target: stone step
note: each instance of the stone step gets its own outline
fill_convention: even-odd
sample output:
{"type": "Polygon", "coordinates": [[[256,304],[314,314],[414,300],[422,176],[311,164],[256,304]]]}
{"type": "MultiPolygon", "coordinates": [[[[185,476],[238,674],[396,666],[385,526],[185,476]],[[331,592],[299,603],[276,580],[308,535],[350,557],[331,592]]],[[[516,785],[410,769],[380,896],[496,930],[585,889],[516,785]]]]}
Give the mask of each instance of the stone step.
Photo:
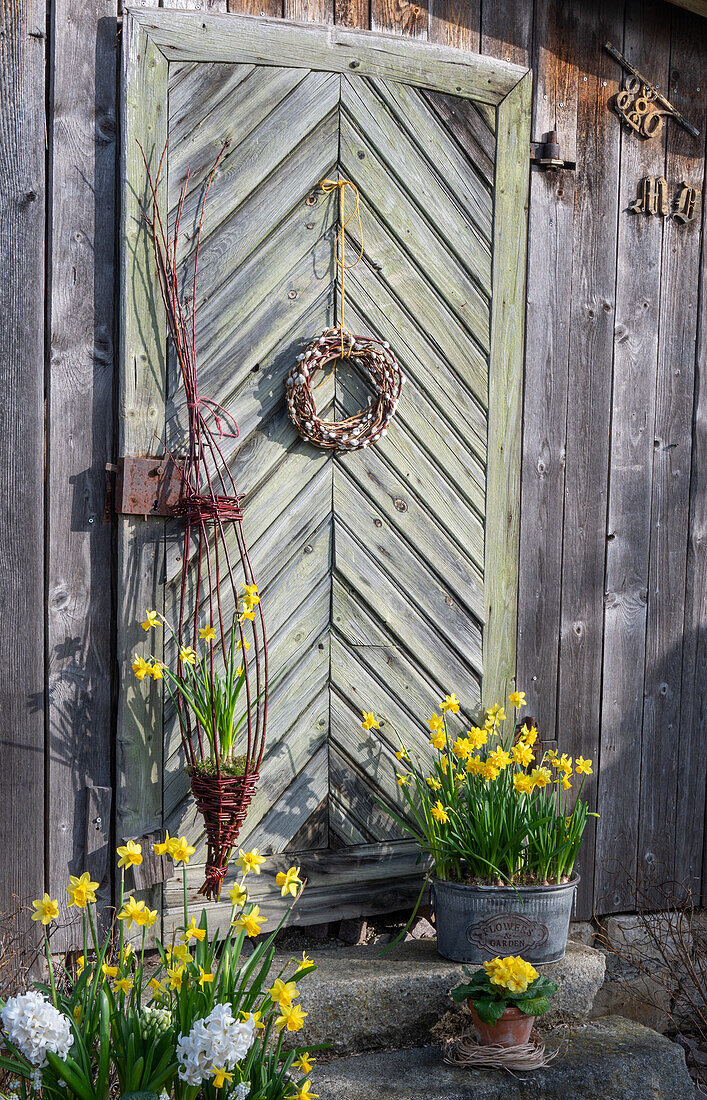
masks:
{"type": "MultiPolygon", "coordinates": [[[[302,1008],[308,1013],[303,1030],[290,1036],[294,1046],[328,1043],[338,1053],[393,1047],[402,1043],[423,1045],[430,1042],[429,1030],[454,1006],[448,991],[464,977],[461,965],[438,956],[435,939],[401,943],[382,956],[379,946],[366,946],[316,949],[310,953],[319,970],[302,981],[300,988],[302,1008]]],[[[570,940],[564,960],[539,967],[542,972],[559,983],[559,992],[553,1000],[553,1011],[544,1018],[549,1027],[554,1021],[585,1018],[590,1015],[594,999],[604,980],[605,958],[603,953],[570,940]]],[[[276,956],[275,968],[278,973],[287,960],[287,956],[276,956]]]]}
{"type": "Polygon", "coordinates": [[[514,1076],[503,1070],[471,1070],[445,1065],[439,1048],[431,1047],[346,1056],[316,1067],[312,1076],[312,1091],[325,1100],[529,1100],[648,1100],[694,1100],[695,1090],[685,1065],[683,1049],[643,1025],[614,1016],[575,1027],[568,1037],[565,1028],[545,1036],[547,1047],[559,1046],[561,1052],[548,1067],[514,1076]]]}

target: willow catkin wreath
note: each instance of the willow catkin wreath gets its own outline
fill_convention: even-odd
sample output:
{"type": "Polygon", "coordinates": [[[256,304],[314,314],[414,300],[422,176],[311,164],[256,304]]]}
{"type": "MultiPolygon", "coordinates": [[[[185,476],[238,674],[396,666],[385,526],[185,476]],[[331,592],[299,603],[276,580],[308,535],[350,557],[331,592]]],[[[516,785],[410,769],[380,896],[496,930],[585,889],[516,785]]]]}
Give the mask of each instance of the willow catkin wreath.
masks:
{"type": "Polygon", "coordinates": [[[306,346],[289,372],[286,380],[288,409],[291,420],[302,436],[318,447],[331,450],[354,450],[368,446],[384,436],[398,404],[404,379],[398,363],[388,344],[372,337],[354,336],[335,327],[326,331],[306,346]],[[369,381],[373,392],[365,408],[341,421],[322,420],[317,412],[312,383],[318,373],[328,365],[342,358],[342,341],[344,348],[344,357],[352,361],[369,381]]]}

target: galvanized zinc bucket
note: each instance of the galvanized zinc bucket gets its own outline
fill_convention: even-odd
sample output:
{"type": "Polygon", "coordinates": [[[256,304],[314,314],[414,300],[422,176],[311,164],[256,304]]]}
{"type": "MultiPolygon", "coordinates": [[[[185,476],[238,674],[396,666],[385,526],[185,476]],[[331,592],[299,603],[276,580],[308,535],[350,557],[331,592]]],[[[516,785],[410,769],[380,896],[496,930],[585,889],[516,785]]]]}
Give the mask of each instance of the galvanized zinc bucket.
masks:
{"type": "Polygon", "coordinates": [[[502,887],[460,884],[433,878],[432,889],[439,955],[458,962],[482,963],[498,956],[520,955],[530,963],[547,963],[559,961],[564,957],[573,902],[579,880],[578,874],[565,884],[541,886],[502,887]]]}

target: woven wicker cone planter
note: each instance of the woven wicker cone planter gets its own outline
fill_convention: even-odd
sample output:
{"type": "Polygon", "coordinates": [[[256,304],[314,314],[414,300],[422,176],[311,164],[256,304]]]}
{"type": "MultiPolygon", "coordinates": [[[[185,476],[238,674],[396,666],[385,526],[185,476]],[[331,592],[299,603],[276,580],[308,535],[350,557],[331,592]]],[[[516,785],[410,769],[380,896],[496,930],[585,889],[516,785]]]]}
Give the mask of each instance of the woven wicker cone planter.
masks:
{"type": "Polygon", "coordinates": [[[207,845],[206,878],[199,892],[209,900],[218,900],[226,873],[230,852],[236,843],[259,778],[258,772],[240,776],[191,776],[192,792],[198,809],[204,819],[207,845]]]}

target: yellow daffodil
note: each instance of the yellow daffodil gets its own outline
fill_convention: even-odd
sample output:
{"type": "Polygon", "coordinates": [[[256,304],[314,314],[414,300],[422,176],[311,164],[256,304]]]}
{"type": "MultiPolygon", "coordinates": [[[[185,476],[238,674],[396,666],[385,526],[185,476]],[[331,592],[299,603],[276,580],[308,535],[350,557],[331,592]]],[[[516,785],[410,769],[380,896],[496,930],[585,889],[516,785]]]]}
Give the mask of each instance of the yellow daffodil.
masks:
{"type": "Polygon", "coordinates": [[[239,856],[236,862],[241,869],[244,875],[250,872],[260,875],[260,866],[266,862],[265,858],[260,856],[257,848],[254,849],[248,853],[239,848],[239,856]]]}
{"type": "Polygon", "coordinates": [[[169,979],[170,987],[179,991],[181,990],[185,974],[185,967],[182,965],[167,969],[167,974],[169,979]]]}
{"type": "Polygon", "coordinates": [[[182,646],[179,651],[178,658],[182,663],[194,666],[196,662],[196,653],[192,646],[182,646]]]}
{"type": "Polygon", "coordinates": [[[531,776],[523,772],[516,772],[513,777],[513,785],[516,793],[522,793],[527,794],[531,793],[534,788],[535,784],[531,776]]]}
{"type": "Polygon", "coordinates": [[[313,960],[307,956],[304,951],[302,955],[302,960],[298,963],[297,972],[308,967],[313,965],[313,960]]]}
{"type": "Polygon", "coordinates": [[[409,784],[410,778],[410,774],[408,773],[403,774],[403,773],[396,772],[396,781],[399,786],[405,786],[409,784]]]}
{"type": "Polygon", "coordinates": [[[569,790],[572,788],[572,784],[567,776],[567,775],[562,776],[560,781],[562,786],[564,790],[569,790]]]}
{"type": "Polygon", "coordinates": [[[511,756],[507,751],[500,747],[499,747],[489,753],[488,760],[492,765],[500,771],[504,770],[511,763],[511,756]]]}
{"type": "Polygon", "coordinates": [[[144,900],[135,900],[132,896],[124,901],[123,907],[117,915],[117,919],[126,921],[128,929],[134,924],[140,927],[145,924],[146,916],[145,904],[144,900]]]}
{"type": "Polygon", "coordinates": [[[118,865],[121,869],[130,866],[137,866],[141,864],[143,860],[141,845],[129,839],[125,845],[118,847],[116,851],[119,857],[118,865]]]}
{"type": "Polygon", "coordinates": [[[243,1010],[240,1013],[241,1018],[245,1021],[251,1020],[253,1025],[254,1030],[265,1030],[265,1025],[261,1020],[261,1016],[262,1014],[260,1010],[253,1013],[249,1013],[243,1010]]]}
{"type": "Polygon", "coordinates": [[[446,754],[440,757],[439,763],[445,776],[447,775],[449,770],[453,772],[457,768],[456,761],[450,756],[446,754]]]}
{"type": "Polygon", "coordinates": [[[454,693],[445,696],[445,698],[441,704],[441,709],[444,713],[449,712],[456,714],[460,708],[460,704],[454,693]]]}
{"type": "Polygon", "coordinates": [[[526,696],[524,692],[520,691],[514,691],[509,696],[509,701],[514,708],[518,709],[526,705],[526,696]]]}
{"type": "Polygon", "coordinates": [[[494,765],[492,761],[489,759],[483,763],[483,767],[480,773],[482,778],[486,782],[495,781],[500,773],[498,767],[494,765]]]}
{"type": "Polygon", "coordinates": [[[300,868],[293,866],[285,872],[278,872],[276,876],[276,885],[281,887],[281,896],[284,897],[289,893],[292,897],[296,897],[299,889],[302,885],[302,881],[300,877],[300,868]]]}
{"type": "Polygon", "coordinates": [[[216,637],[216,632],[211,624],[210,624],[198,629],[199,637],[206,642],[212,642],[216,637]]]}
{"type": "Polygon", "coordinates": [[[478,755],[472,755],[467,759],[465,767],[467,773],[472,775],[479,776],[483,775],[485,765],[483,760],[478,755]]]}
{"type": "Polygon", "coordinates": [[[499,704],[495,704],[486,710],[487,716],[493,720],[495,724],[505,720],[505,711],[499,704]]]}
{"type": "Polygon", "coordinates": [[[199,984],[203,990],[204,986],[209,983],[213,983],[214,977],[211,971],[205,971],[199,964],[199,984]]]}
{"type": "Polygon", "coordinates": [[[258,604],[260,601],[258,586],[255,584],[244,584],[243,587],[246,594],[245,598],[252,602],[254,604],[258,604]]]}
{"type": "Polygon", "coordinates": [[[479,727],[473,727],[467,731],[466,738],[471,745],[473,750],[479,750],[487,744],[488,738],[488,733],[486,730],[479,727]]]}
{"type": "Polygon", "coordinates": [[[400,763],[404,760],[408,760],[409,758],[407,751],[403,748],[395,752],[395,757],[400,763]]]}
{"type": "Polygon", "coordinates": [[[181,863],[188,864],[190,856],[193,855],[196,850],[194,846],[190,846],[185,836],[176,839],[174,838],[170,841],[169,854],[175,863],[181,863]]]}
{"type": "Polygon", "coordinates": [[[182,965],[185,965],[192,961],[192,957],[186,944],[182,943],[172,947],[168,945],[166,949],[167,961],[173,964],[175,960],[182,965]]]}
{"type": "Polygon", "coordinates": [[[436,733],[444,730],[445,726],[444,717],[433,712],[431,716],[427,721],[429,728],[436,733]]]}
{"type": "Polygon", "coordinates": [[[244,913],[232,923],[235,928],[245,930],[247,936],[252,938],[259,935],[261,930],[261,926],[267,922],[267,917],[260,917],[259,906],[254,906],[248,913],[244,913]]]}
{"type": "Polygon", "coordinates": [[[212,1085],[217,1089],[222,1088],[226,1082],[232,1083],[234,1075],[233,1073],[227,1072],[225,1068],[212,1067],[210,1071],[212,1075],[212,1085]]]}
{"type": "Polygon", "coordinates": [[[85,955],[80,955],[77,960],[77,973],[79,977],[82,974],[85,968],[85,955]]]}
{"type": "Polygon", "coordinates": [[[537,740],[538,732],[536,728],[533,726],[531,727],[524,727],[523,731],[521,734],[521,740],[526,744],[530,746],[534,746],[537,740]]]}
{"type": "Polygon", "coordinates": [[[432,815],[439,823],[446,824],[449,820],[449,816],[440,800],[438,800],[431,808],[432,815]]]}
{"type": "Polygon", "coordinates": [[[229,893],[229,897],[233,907],[242,907],[246,902],[248,898],[247,892],[241,884],[235,883],[229,893]]]}
{"type": "Polygon", "coordinates": [[[522,741],[520,741],[511,748],[511,755],[514,763],[519,766],[526,767],[535,758],[531,747],[522,741]]]}
{"type": "Polygon", "coordinates": [[[302,1011],[301,1005],[287,1005],[281,1007],[281,1015],[276,1018],[275,1025],[280,1030],[285,1029],[290,1032],[294,1032],[299,1030],[303,1027],[304,1019],[308,1014],[302,1011]]]}
{"type": "Polygon", "coordinates": [[[80,877],[70,876],[70,882],[67,888],[67,893],[69,897],[69,907],[74,906],[81,908],[85,908],[87,904],[96,902],[96,896],[95,892],[98,888],[100,884],[91,880],[88,872],[84,872],[80,877]]]}
{"type": "Polygon", "coordinates": [[[297,1091],[292,1098],[292,1100],[318,1100],[320,1094],[315,1094],[310,1091],[311,1087],[311,1082],[308,1079],[299,1086],[297,1091]]]}
{"type": "Polygon", "coordinates": [[[124,977],[116,980],[113,988],[125,994],[129,993],[133,987],[134,983],[131,979],[124,977]]]}
{"type": "Polygon", "coordinates": [[[147,928],[151,928],[156,922],[158,917],[158,913],[157,910],[153,911],[146,908],[143,923],[147,928]]]}
{"type": "Polygon", "coordinates": [[[145,613],[146,619],[140,624],[145,631],[149,631],[151,629],[159,626],[158,614],[156,610],[147,610],[145,613]]]}
{"type": "Polygon", "coordinates": [[[473,750],[473,747],[470,741],[464,737],[457,737],[452,746],[453,753],[460,759],[466,760],[471,754],[473,750]]]}
{"type": "Polygon", "coordinates": [[[74,1019],[76,1023],[79,1023],[82,1013],[82,1007],[78,1004],[74,1006],[72,1014],[74,1019]]]}
{"type": "Polygon", "coordinates": [[[163,672],[165,665],[158,660],[154,660],[150,666],[150,673],[154,681],[164,678],[163,672]]]}
{"type": "Polygon", "coordinates": [[[47,926],[50,922],[58,917],[59,911],[58,901],[51,898],[49,894],[45,892],[43,898],[32,901],[32,905],[35,911],[32,915],[32,921],[41,921],[42,925],[47,926]]]}
{"type": "Polygon", "coordinates": [[[432,776],[428,776],[425,781],[430,788],[434,791],[439,791],[441,788],[441,782],[436,778],[432,776]]]}
{"type": "Polygon", "coordinates": [[[192,916],[190,923],[187,927],[181,934],[182,941],[185,943],[189,943],[192,938],[201,942],[206,938],[206,930],[198,927],[196,924],[196,919],[192,916]]]}
{"type": "Polygon", "coordinates": [[[434,732],[430,739],[430,745],[439,751],[444,750],[446,743],[446,735],[443,729],[440,731],[434,732]]]}
{"type": "Polygon", "coordinates": [[[245,609],[247,610],[243,610],[239,616],[238,621],[240,623],[244,622],[245,620],[249,620],[253,621],[255,617],[254,611],[250,609],[245,609]]]}
{"type": "Polygon", "coordinates": [[[308,1052],[304,1051],[294,1062],[293,1065],[299,1069],[301,1073],[306,1074],[311,1073],[314,1067],[315,1061],[308,1052]]]}
{"type": "Polygon", "coordinates": [[[291,1005],[300,995],[295,982],[290,980],[286,982],[278,978],[268,992],[273,1003],[283,1008],[291,1005]]]}
{"type": "Polygon", "coordinates": [[[236,676],[239,678],[243,676],[244,674],[244,670],[243,665],[239,665],[236,670],[236,676]]]}
{"type": "Polygon", "coordinates": [[[539,788],[542,788],[548,785],[551,781],[551,774],[548,768],[542,767],[537,767],[532,771],[531,776],[535,786],[539,788]]]}
{"type": "Polygon", "coordinates": [[[135,653],[135,656],[131,666],[135,676],[139,680],[143,680],[150,672],[150,664],[142,657],[135,653]]]}
{"type": "Polygon", "coordinates": [[[161,995],[165,990],[166,982],[153,977],[148,983],[148,987],[153,990],[154,995],[161,995]]]}
{"type": "Polygon", "coordinates": [[[239,639],[236,644],[236,649],[242,649],[246,652],[249,650],[251,643],[246,641],[247,642],[243,642],[239,639]]]}
{"type": "Polygon", "coordinates": [[[129,943],[124,944],[120,957],[120,961],[121,965],[124,965],[130,961],[132,957],[133,953],[133,948],[132,944],[128,942],[129,943]]]}
{"type": "Polygon", "coordinates": [[[118,966],[112,966],[104,962],[101,967],[101,972],[104,979],[113,979],[117,978],[118,972],[118,966]]]}
{"type": "Polygon", "coordinates": [[[591,759],[585,759],[581,756],[577,756],[575,763],[575,772],[579,774],[589,775],[593,774],[592,769],[592,763],[591,759]]]}
{"type": "Polygon", "coordinates": [[[376,729],[380,728],[380,724],[373,712],[368,712],[362,711],[363,716],[362,727],[366,730],[376,729]]]}
{"type": "Polygon", "coordinates": [[[167,829],[165,840],[161,842],[153,843],[153,850],[156,855],[164,855],[169,853],[171,845],[173,842],[173,838],[170,838],[168,830],[167,829]]]}

